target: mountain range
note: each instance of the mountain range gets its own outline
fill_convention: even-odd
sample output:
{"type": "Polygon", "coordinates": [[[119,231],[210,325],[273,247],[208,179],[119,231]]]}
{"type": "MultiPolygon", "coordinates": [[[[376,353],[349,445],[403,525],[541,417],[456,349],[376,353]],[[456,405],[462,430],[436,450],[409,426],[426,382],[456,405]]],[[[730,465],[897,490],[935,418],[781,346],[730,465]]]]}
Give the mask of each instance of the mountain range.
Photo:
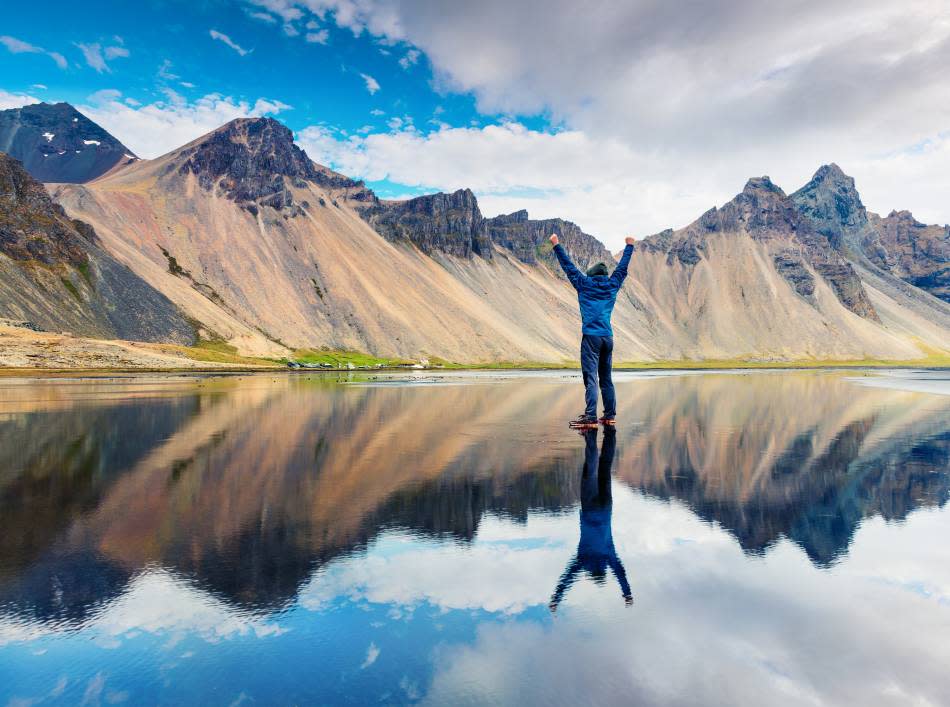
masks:
{"type": "MultiPolygon", "coordinates": [[[[52,316],[59,303],[92,308],[92,291],[49,300],[46,323],[87,335],[187,342],[188,337],[224,341],[246,355],[278,357],[300,348],[347,349],[388,356],[437,357],[457,362],[576,360],[580,325],[575,295],[554,262],[546,236],[555,231],[580,268],[612,257],[602,243],[573,224],[559,219],[531,220],[525,210],[488,219],[469,189],[399,201],[382,200],[364,184],[312,162],[281,123],[269,118],[239,119],[157,159],[141,161],[66,104],[40,105],[0,113],[0,140],[49,191],[68,219],[80,219],[98,252],[124,266],[143,289],[121,293],[98,292],[116,312],[133,304],[152,308],[151,292],[175,305],[150,321],[149,333],[84,329],[52,316]],[[88,169],[42,157],[71,126],[109,148],[111,157],[88,169]]],[[[950,227],[921,225],[906,211],[879,217],[864,208],[853,180],[833,164],[821,167],[807,185],[789,195],[765,177],[753,178],[728,204],[711,209],[683,229],[665,231],[638,242],[614,315],[617,358],[622,361],[698,359],[815,360],[918,360],[950,351],[950,227]]],[[[42,297],[42,288],[9,274],[37,270],[4,250],[0,256],[0,291],[21,293],[0,297],[0,316],[41,320],[23,301],[42,297]]],[[[66,252],[54,266],[72,267],[66,252]]]]}

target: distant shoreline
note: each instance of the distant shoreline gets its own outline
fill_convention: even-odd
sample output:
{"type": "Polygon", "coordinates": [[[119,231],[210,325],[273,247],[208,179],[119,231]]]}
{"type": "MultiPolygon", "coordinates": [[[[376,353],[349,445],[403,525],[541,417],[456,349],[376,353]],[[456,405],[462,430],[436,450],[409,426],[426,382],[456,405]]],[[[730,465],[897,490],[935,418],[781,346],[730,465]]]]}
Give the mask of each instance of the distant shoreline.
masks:
{"type": "MultiPolygon", "coordinates": [[[[296,375],[323,375],[343,373],[361,375],[377,373],[405,373],[410,374],[473,371],[502,371],[519,372],[556,371],[579,372],[579,366],[559,365],[511,365],[474,364],[416,369],[401,367],[388,367],[365,369],[331,368],[317,369],[292,369],[281,366],[152,367],[45,368],[41,367],[0,367],[0,378],[110,377],[118,375],[177,374],[204,375],[267,374],[296,375]]],[[[927,362],[884,362],[813,362],[761,363],[756,362],[712,363],[653,362],[646,364],[624,364],[613,367],[614,373],[650,371],[679,372],[709,372],[743,370],[769,371],[824,370],[855,371],[865,369],[880,370],[950,370],[950,364],[927,362]]]]}

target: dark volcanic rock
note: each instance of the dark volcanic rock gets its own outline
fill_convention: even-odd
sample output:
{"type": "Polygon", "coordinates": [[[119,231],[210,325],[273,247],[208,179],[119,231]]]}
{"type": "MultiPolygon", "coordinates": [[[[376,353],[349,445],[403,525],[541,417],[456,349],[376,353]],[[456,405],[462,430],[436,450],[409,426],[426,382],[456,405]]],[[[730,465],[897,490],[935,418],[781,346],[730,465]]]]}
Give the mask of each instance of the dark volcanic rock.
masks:
{"type": "Polygon", "coordinates": [[[354,198],[373,201],[372,194],[360,196],[365,190],[362,182],[355,181],[316,164],[294,143],[291,131],[276,120],[268,118],[250,118],[231,121],[182,153],[184,160],[177,169],[180,174],[192,173],[196,175],[201,186],[209,190],[218,187],[230,198],[256,215],[258,206],[266,206],[279,210],[290,209],[292,213],[299,213],[300,205],[296,204],[290,187],[303,188],[309,181],[327,189],[356,189],[358,194],[354,198]]]}
{"type": "Polygon", "coordinates": [[[558,272],[557,262],[548,240],[551,234],[558,234],[562,244],[579,268],[585,269],[598,262],[613,263],[613,258],[601,242],[592,236],[583,232],[576,224],[561,219],[529,220],[527,210],[522,210],[509,214],[487,219],[488,232],[493,243],[508,249],[520,260],[529,265],[544,262],[558,272]]]}
{"type": "Polygon", "coordinates": [[[786,281],[790,283],[797,293],[812,302],[815,286],[815,279],[800,256],[793,252],[784,252],[774,255],[773,262],[778,272],[786,281]]]}
{"type": "Polygon", "coordinates": [[[917,221],[909,211],[893,211],[884,219],[874,214],[869,214],[870,231],[862,243],[864,253],[872,263],[911,284],[927,291],[945,301],[950,302],[950,226],[926,225],[917,221]]]}
{"type": "Polygon", "coordinates": [[[0,152],[0,317],[28,320],[49,331],[66,331],[85,336],[151,341],[194,342],[195,336],[192,326],[168,299],[99,247],[95,232],[88,224],[68,218],[60,205],[52,202],[43,185],[34,180],[16,160],[0,152]]]}
{"type": "Polygon", "coordinates": [[[0,150],[19,160],[33,177],[42,182],[82,183],[100,176],[121,162],[137,159],[131,151],[110,134],[67,103],[48,104],[41,103],[0,111],[0,150]]]}
{"type": "Polygon", "coordinates": [[[437,251],[460,257],[471,257],[475,254],[487,259],[492,258],[492,247],[485,221],[480,212],[475,195],[468,188],[450,194],[438,193],[398,202],[377,202],[361,211],[363,217],[378,233],[391,242],[409,241],[427,255],[437,251]]]}

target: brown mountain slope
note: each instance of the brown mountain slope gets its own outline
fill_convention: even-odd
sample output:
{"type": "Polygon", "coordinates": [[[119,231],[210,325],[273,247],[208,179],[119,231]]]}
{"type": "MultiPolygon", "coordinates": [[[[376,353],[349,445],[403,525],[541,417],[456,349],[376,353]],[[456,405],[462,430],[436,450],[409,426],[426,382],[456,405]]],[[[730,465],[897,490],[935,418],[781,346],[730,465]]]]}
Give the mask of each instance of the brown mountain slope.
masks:
{"type": "MultiPolygon", "coordinates": [[[[376,197],[359,184],[312,164],[293,142],[289,130],[273,120],[238,120],[179,150],[152,161],[138,163],[86,185],[56,185],[56,197],[70,212],[95,224],[109,249],[211,331],[230,340],[246,353],[283,353],[286,347],[325,346],[407,356],[440,356],[453,360],[558,360],[574,357],[580,327],[574,291],[544,267],[529,267],[499,248],[490,260],[453,255],[439,250],[428,256],[410,243],[382,239],[356,212],[376,197]]],[[[627,357],[644,359],[651,354],[632,338],[637,326],[635,312],[616,317],[627,357]]]]}
{"type": "Polygon", "coordinates": [[[950,317],[938,310],[919,308],[908,298],[888,288],[867,286],[860,273],[794,201],[766,177],[750,180],[741,194],[720,209],[713,209],[682,230],[664,232],[646,239],[632,260],[629,285],[624,289],[657,317],[652,323],[660,338],[670,338],[688,357],[703,358],[756,357],[842,359],[861,358],[908,359],[922,355],[921,344],[946,351],[950,345],[950,317]]]}
{"type": "MultiPolygon", "coordinates": [[[[86,185],[57,185],[53,193],[69,212],[94,224],[107,248],[212,333],[226,338],[247,354],[286,354],[286,348],[324,346],[403,356],[437,356],[458,361],[576,359],[580,326],[575,293],[550,264],[542,237],[548,228],[565,230],[567,246],[581,265],[608,255],[596,241],[566,222],[528,221],[526,213],[484,220],[470,191],[432,195],[403,202],[382,202],[365,186],[311,162],[293,143],[290,131],[272,119],[239,120],[156,160],[128,165],[86,185]]],[[[653,236],[639,245],[613,317],[618,361],[691,358],[824,359],[920,359],[933,350],[950,351],[950,315],[896,289],[853,263],[798,204],[767,179],[753,179],[736,199],[685,228],[653,236]]]]}
{"type": "Polygon", "coordinates": [[[169,300],[99,247],[97,235],[86,223],[68,218],[61,207],[53,203],[43,186],[31,177],[17,160],[0,152],[0,317],[28,321],[45,330],[105,338],[192,343],[195,336],[192,326],[169,300]]]}

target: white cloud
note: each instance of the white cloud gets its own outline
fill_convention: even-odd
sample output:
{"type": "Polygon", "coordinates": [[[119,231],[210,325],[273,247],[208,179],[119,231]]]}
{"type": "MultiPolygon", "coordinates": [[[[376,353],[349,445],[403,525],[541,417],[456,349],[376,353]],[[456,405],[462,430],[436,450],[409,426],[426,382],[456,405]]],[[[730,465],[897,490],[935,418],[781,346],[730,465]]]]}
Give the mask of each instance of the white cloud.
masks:
{"type": "Polygon", "coordinates": [[[53,59],[60,69],[64,69],[68,67],[68,63],[64,56],[60,53],[51,51],[52,52],[48,52],[48,56],[53,59]]]}
{"type": "Polygon", "coordinates": [[[20,93],[12,93],[0,89],[0,110],[4,110],[12,108],[18,108],[27,105],[41,102],[41,100],[28,94],[20,93]]]}
{"type": "Polygon", "coordinates": [[[373,641],[368,648],[366,657],[360,667],[361,670],[368,668],[376,661],[381,651],[373,641]]]}
{"type": "Polygon", "coordinates": [[[44,51],[41,48],[10,36],[0,36],[0,42],[12,53],[40,53],[44,51]]]}
{"type": "Polygon", "coordinates": [[[564,703],[611,704],[622,693],[629,704],[870,704],[939,703],[948,683],[943,666],[950,657],[943,617],[950,595],[946,545],[932,541],[947,532],[950,516],[944,509],[920,510],[896,525],[877,517],[866,519],[855,533],[850,551],[831,570],[814,567],[800,548],[783,538],[761,556],[749,557],[723,527],[700,519],[683,504],[650,499],[616,481],[613,486],[612,536],[633,588],[634,606],[625,608],[613,577],[600,586],[585,576],[572,587],[551,622],[523,612],[543,607],[578,544],[578,510],[554,516],[531,512],[523,524],[488,515],[482,519],[475,540],[461,548],[393,531],[382,534],[360,555],[330,562],[303,587],[298,603],[312,611],[324,611],[345,600],[357,606],[390,604],[392,620],[418,612],[481,611],[499,615],[489,620],[479,618],[472,638],[437,640],[433,679],[424,700],[430,704],[547,704],[555,694],[564,703]]]}
{"type": "Polygon", "coordinates": [[[104,52],[106,60],[109,60],[120,57],[128,57],[130,54],[129,50],[124,47],[118,46],[110,46],[105,48],[104,52]]]}
{"type": "Polygon", "coordinates": [[[305,13],[296,5],[301,4],[291,0],[248,0],[251,5],[263,8],[269,13],[280,17],[284,23],[291,23],[303,17],[305,13]]]}
{"type": "Polygon", "coordinates": [[[231,39],[228,35],[212,29],[208,32],[211,38],[222,42],[239,54],[241,56],[245,56],[253,50],[247,50],[242,47],[231,39]]]}
{"type": "MultiPolygon", "coordinates": [[[[630,232],[642,237],[671,225],[663,219],[667,210],[682,205],[697,215],[713,204],[716,196],[714,175],[708,175],[704,190],[691,193],[678,192],[669,187],[670,181],[651,180],[644,175],[660,173],[665,167],[635,153],[621,141],[610,138],[595,140],[582,131],[537,132],[515,123],[473,128],[443,128],[423,135],[397,117],[388,122],[392,132],[346,137],[317,125],[298,132],[298,141],[312,159],[352,176],[373,180],[387,179],[403,185],[449,191],[468,186],[476,192],[483,212],[488,216],[527,208],[534,218],[566,217],[615,246],[630,232]]],[[[741,180],[731,186],[736,192],[742,188],[741,180]]]]}
{"type": "Polygon", "coordinates": [[[87,44],[77,43],[77,47],[81,50],[87,64],[99,73],[108,72],[109,68],[102,54],[102,49],[101,45],[97,43],[87,44]]]}
{"type": "Polygon", "coordinates": [[[385,111],[382,110],[377,108],[375,108],[370,111],[370,114],[376,116],[380,116],[385,115],[385,111]]]}
{"type": "Polygon", "coordinates": [[[307,32],[305,36],[306,41],[310,43],[326,44],[329,37],[329,31],[325,29],[321,29],[317,31],[307,32]]]}
{"type": "Polygon", "coordinates": [[[0,37],[0,44],[2,44],[12,53],[40,53],[45,54],[51,58],[56,63],[59,68],[64,69],[67,67],[67,61],[60,53],[47,50],[11,36],[5,35],[0,37]]]}
{"type": "MultiPolygon", "coordinates": [[[[131,54],[125,47],[118,45],[112,45],[104,47],[99,43],[92,43],[88,44],[80,43],[75,44],[81,51],[87,64],[99,73],[105,73],[112,72],[107,62],[116,58],[127,57],[131,54]]],[[[115,39],[121,42],[120,38],[116,37],[115,39]]]]}
{"type": "MultiPolygon", "coordinates": [[[[788,190],[803,184],[820,164],[835,161],[855,177],[870,209],[907,208],[941,223],[950,221],[950,203],[944,187],[950,168],[945,132],[950,124],[950,84],[944,77],[950,61],[950,29],[947,0],[869,1],[829,3],[806,0],[776,6],[754,0],[718,0],[697,4],[648,2],[608,4],[593,13],[570,2],[487,0],[477,3],[430,3],[420,0],[287,0],[286,4],[317,13],[356,34],[368,32],[392,45],[402,43],[427,54],[438,90],[472,93],[484,114],[542,114],[593,141],[616,140],[639,159],[629,167],[637,181],[670,198],[647,204],[637,199],[623,216],[615,204],[578,197],[560,206],[589,204],[584,210],[562,214],[594,232],[602,227],[582,221],[586,212],[613,209],[624,222],[645,220],[658,226],[684,224],[697,218],[696,200],[706,207],[729,200],[750,176],[767,174],[788,190]],[[901,180],[889,178],[893,165],[901,169],[901,180]]],[[[605,181],[593,189],[609,197],[617,189],[605,181]]],[[[621,232],[624,223],[613,221],[604,235],[621,232]]]]}
{"type": "Polygon", "coordinates": [[[420,57],[421,53],[418,49],[410,49],[399,61],[400,66],[404,69],[408,70],[411,66],[415,65],[420,57]]]}
{"type": "MultiPolygon", "coordinates": [[[[197,590],[188,583],[163,570],[149,570],[136,576],[122,594],[108,606],[108,611],[95,614],[82,628],[115,647],[128,633],[136,631],[174,636],[186,632],[213,643],[239,636],[253,636],[260,638],[280,635],[288,631],[265,616],[256,616],[247,612],[238,611],[217,599],[197,590]]],[[[16,642],[34,640],[58,631],[56,625],[26,624],[2,617],[0,621],[0,646],[16,642]]]]}
{"type": "Polygon", "coordinates": [[[248,14],[252,19],[256,19],[270,24],[274,24],[278,21],[274,16],[266,12],[257,11],[255,12],[249,12],[248,14]]]}
{"type": "Polygon", "coordinates": [[[155,102],[142,106],[133,106],[121,100],[121,92],[114,90],[101,91],[90,96],[86,104],[78,106],[79,110],[110,132],[141,157],[153,158],[179,147],[236,118],[271,115],[287,110],[291,107],[280,101],[261,98],[252,103],[216,94],[210,94],[191,102],[167,88],[168,100],[155,102]]]}
{"type": "Polygon", "coordinates": [[[171,81],[180,79],[179,75],[172,72],[171,69],[173,65],[169,59],[164,59],[159,68],[157,74],[160,78],[171,81]]]}
{"type": "Polygon", "coordinates": [[[373,95],[380,90],[380,85],[376,79],[369,75],[364,73],[359,74],[365,82],[366,88],[371,95],[373,95]]]}

